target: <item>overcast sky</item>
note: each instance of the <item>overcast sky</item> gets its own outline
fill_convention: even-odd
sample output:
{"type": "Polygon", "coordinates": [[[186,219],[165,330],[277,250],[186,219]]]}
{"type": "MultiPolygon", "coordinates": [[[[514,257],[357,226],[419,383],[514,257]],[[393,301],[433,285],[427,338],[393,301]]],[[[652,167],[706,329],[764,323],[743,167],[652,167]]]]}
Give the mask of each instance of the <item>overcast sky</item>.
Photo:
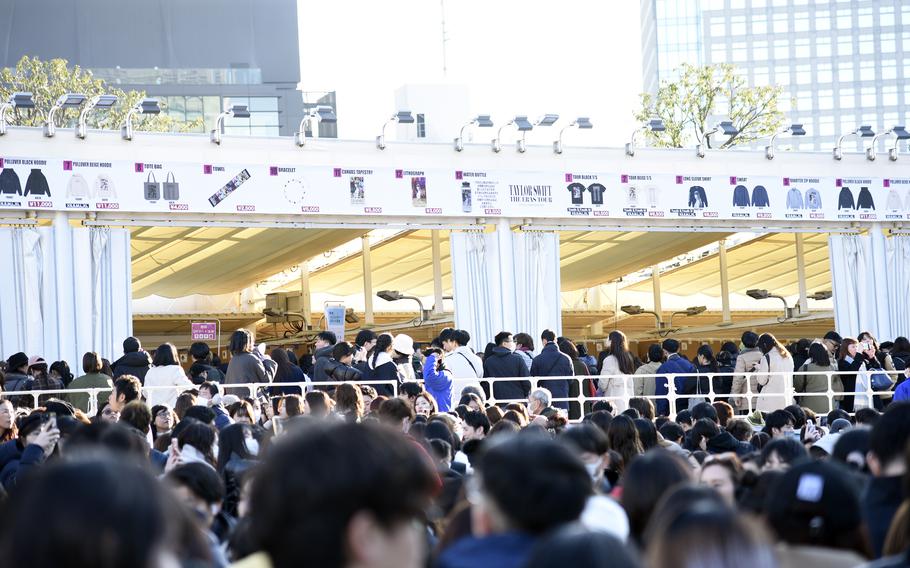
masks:
{"type": "Polygon", "coordinates": [[[588,0],[445,0],[448,74],[442,77],[442,12],[439,0],[337,0],[318,4],[299,0],[302,84],[304,91],[335,90],[338,96],[339,138],[371,139],[394,108],[394,89],[406,83],[459,83],[470,87],[472,113],[489,112],[498,124],[519,111],[533,116],[552,111],[565,117],[590,116],[596,128],[585,134],[587,144],[619,146],[628,140],[635,123],[632,118],[642,88],[639,1],[595,2],[588,0]]]}

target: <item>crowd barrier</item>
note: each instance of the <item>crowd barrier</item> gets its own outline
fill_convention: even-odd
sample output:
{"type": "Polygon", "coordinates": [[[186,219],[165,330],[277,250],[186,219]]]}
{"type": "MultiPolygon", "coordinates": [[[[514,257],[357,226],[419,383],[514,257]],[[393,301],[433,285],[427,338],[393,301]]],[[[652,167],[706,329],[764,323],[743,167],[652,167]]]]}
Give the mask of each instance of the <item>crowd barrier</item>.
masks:
{"type": "MultiPolygon", "coordinates": [[[[628,407],[629,399],[634,397],[634,379],[649,381],[666,377],[669,391],[667,395],[638,396],[655,401],[663,399],[669,401],[670,417],[676,416],[677,400],[702,399],[713,402],[719,399],[743,398],[744,406],[735,409],[741,412],[752,413],[756,408],[756,402],[763,398],[783,398],[787,402],[784,406],[799,402],[800,397],[824,398],[829,411],[837,408],[835,399],[844,396],[853,396],[866,402],[865,406],[873,407],[873,397],[887,399],[893,396],[893,390],[873,391],[871,377],[865,381],[865,389],[858,392],[835,391],[832,387],[834,377],[852,377],[857,373],[816,372],[812,373],[749,373],[733,375],[729,373],[642,375],[597,375],[554,377],[532,377],[479,379],[492,385],[497,383],[523,381],[530,382],[533,390],[542,381],[566,380],[577,383],[579,395],[567,397],[554,397],[550,402],[573,402],[583,405],[602,400],[620,403],[621,407],[628,407]],[[591,396],[585,393],[585,380],[603,380],[612,378],[622,381],[624,394],[617,396],[591,396]],[[714,388],[714,377],[746,376],[746,392],[741,395],[717,393],[714,388]],[[822,392],[796,392],[793,381],[797,376],[826,376],[827,390],[822,392]],[[675,378],[708,378],[709,390],[704,393],[686,394],[676,393],[675,378]],[[757,376],[766,377],[781,376],[784,380],[784,392],[762,389],[759,393],[752,390],[752,378],[757,376]]],[[[343,383],[336,381],[280,383],[250,383],[222,385],[226,393],[254,397],[261,392],[270,393],[271,388],[299,387],[303,392],[314,389],[328,389],[343,383]]],[[[42,401],[49,397],[67,398],[61,395],[84,393],[89,395],[88,415],[97,413],[97,396],[110,394],[111,388],[76,389],[2,392],[2,396],[30,397],[33,407],[41,396],[42,401]]],[[[144,393],[163,391],[179,393],[190,389],[194,386],[143,386],[144,393]]],[[[392,381],[356,381],[360,385],[387,385],[397,396],[399,384],[392,381]]],[[[498,404],[514,402],[526,402],[526,399],[496,399],[491,386],[488,402],[498,404]]],[[[896,384],[906,376],[904,371],[882,371],[896,384]]]]}

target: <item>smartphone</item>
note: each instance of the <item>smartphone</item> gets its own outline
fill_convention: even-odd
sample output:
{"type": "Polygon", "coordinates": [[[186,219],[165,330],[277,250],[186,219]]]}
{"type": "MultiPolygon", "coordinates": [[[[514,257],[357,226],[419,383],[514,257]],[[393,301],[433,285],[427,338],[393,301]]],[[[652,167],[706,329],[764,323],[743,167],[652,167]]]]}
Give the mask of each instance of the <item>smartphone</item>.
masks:
{"type": "Polygon", "coordinates": [[[52,429],[56,429],[57,425],[56,414],[52,412],[51,413],[47,413],[44,422],[42,426],[42,431],[48,431],[52,429]]]}

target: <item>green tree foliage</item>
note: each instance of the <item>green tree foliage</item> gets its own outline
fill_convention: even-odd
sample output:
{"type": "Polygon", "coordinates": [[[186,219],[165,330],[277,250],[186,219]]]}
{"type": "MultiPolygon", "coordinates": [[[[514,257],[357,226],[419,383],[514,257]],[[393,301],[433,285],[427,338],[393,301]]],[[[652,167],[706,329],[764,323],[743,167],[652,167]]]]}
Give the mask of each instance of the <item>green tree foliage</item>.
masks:
{"type": "MultiPolygon", "coordinates": [[[[106,84],[103,80],[94,77],[91,71],[76,66],[70,67],[65,59],[42,60],[36,57],[26,56],[19,60],[15,68],[0,68],[0,101],[6,101],[13,92],[32,92],[35,102],[35,109],[13,109],[6,114],[10,124],[25,126],[42,126],[52,106],[60,96],[66,93],[80,93],[90,97],[102,94],[112,94],[118,96],[118,103],[109,111],[88,113],[87,122],[89,128],[109,129],[119,129],[130,109],[147,95],[142,91],[125,91],[106,84]]],[[[135,131],[177,132],[197,132],[202,130],[202,120],[180,121],[163,112],[158,115],[133,115],[133,126],[135,131]]],[[[56,113],[55,120],[58,126],[74,127],[78,120],[80,109],[61,110],[56,113]]]]}
{"type": "Polygon", "coordinates": [[[680,148],[694,143],[704,143],[706,133],[714,129],[715,121],[730,119],[740,132],[724,140],[723,134],[712,134],[714,146],[722,149],[764,138],[782,129],[785,115],[778,109],[778,101],[783,89],[778,86],[749,87],[741,76],[737,75],[734,65],[724,64],[697,66],[682,64],[678,81],[663,81],[656,95],[645,93],[641,95],[641,107],[634,117],[642,124],[655,117],[661,118],[666,128],[664,132],[646,132],[652,146],[680,148]]]}

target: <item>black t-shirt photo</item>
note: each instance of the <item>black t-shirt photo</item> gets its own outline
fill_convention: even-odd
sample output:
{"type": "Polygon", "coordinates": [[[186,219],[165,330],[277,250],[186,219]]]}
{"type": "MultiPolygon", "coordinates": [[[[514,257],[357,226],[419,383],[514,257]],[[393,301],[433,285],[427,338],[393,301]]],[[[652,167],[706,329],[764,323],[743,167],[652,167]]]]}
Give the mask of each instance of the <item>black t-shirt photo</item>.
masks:
{"type": "Polygon", "coordinates": [[[567,190],[571,192],[571,198],[572,204],[579,205],[584,203],[584,193],[587,189],[584,184],[578,183],[573,183],[567,186],[567,190]]]}
{"type": "Polygon", "coordinates": [[[590,185],[587,189],[591,194],[592,204],[599,205],[603,205],[604,201],[603,196],[606,189],[605,186],[599,183],[595,183],[590,185]]]}

